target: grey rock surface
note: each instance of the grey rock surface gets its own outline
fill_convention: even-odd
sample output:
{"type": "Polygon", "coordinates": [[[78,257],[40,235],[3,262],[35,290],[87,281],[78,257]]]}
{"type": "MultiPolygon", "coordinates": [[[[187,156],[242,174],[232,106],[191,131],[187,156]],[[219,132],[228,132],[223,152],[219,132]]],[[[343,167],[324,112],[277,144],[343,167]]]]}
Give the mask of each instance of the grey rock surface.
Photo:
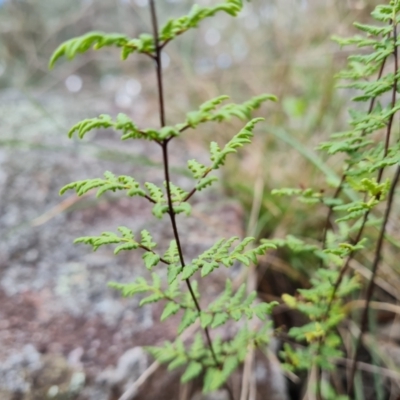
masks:
{"type": "MultiPolygon", "coordinates": [[[[138,308],[139,298],[124,299],[115,291],[106,286],[109,281],[128,282],[140,275],[149,275],[145,269],[139,252],[126,252],[114,257],[111,246],[93,253],[88,246],[72,244],[76,237],[115,230],[120,225],[129,226],[137,235],[144,227],[151,232],[161,249],[166,249],[173,235],[167,217],[160,221],[154,218],[145,199],[125,197],[123,193],[107,195],[97,200],[92,195],[78,199],[71,191],[61,198],[58,194],[60,187],[72,181],[88,178],[101,177],[105,169],[117,174],[133,175],[138,181],[161,181],[160,150],[155,144],[139,142],[120,142],[116,133],[109,131],[94,132],[82,141],[66,139],[67,128],[81,119],[106,112],[117,114],[110,99],[94,96],[72,98],[54,92],[32,99],[16,91],[3,91],[0,96],[0,118],[2,129],[0,144],[0,300],[0,360],[2,367],[1,387],[11,385],[22,393],[29,391],[29,384],[16,373],[11,360],[27,345],[42,356],[61,357],[72,371],[84,372],[86,388],[76,399],[100,400],[100,390],[94,382],[108,371],[114,371],[106,380],[107,396],[113,396],[111,387],[118,385],[133,367],[129,364],[124,366],[124,355],[133,354],[135,347],[160,343],[175,336],[177,322],[172,320],[158,327],[162,306],[138,308]]],[[[213,244],[215,238],[241,235],[241,212],[237,204],[223,197],[220,189],[216,188],[193,198],[193,217],[178,217],[179,228],[182,234],[185,256],[189,259],[213,244]]],[[[172,171],[174,182],[190,190],[192,183],[181,170],[189,158],[206,159],[208,154],[198,144],[187,141],[177,141],[171,152],[171,163],[176,167],[172,171]]],[[[228,270],[221,270],[220,278],[216,277],[205,286],[205,294],[211,297],[220,290],[228,270]]],[[[59,389],[52,388],[50,393],[57,394],[59,389]]]]}

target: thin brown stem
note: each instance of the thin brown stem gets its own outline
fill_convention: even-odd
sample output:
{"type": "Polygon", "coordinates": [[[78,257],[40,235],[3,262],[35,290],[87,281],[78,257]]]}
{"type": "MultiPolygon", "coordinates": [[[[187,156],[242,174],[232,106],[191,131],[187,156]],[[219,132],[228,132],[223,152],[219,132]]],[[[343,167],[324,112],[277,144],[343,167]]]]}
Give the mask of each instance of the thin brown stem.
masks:
{"type": "MultiPolygon", "coordinates": [[[[325,222],[322,239],[322,249],[325,249],[326,245],[326,243],[327,233],[329,229],[330,220],[334,212],[333,207],[334,206],[329,206],[329,209],[327,217],[325,221],[325,222]]],[[[346,177],[346,173],[343,173],[341,180],[334,194],[333,199],[337,199],[342,191],[344,182],[346,177]]]]}
{"type": "Polygon", "coordinates": [[[162,69],[161,52],[161,48],[159,42],[158,27],[157,12],[156,14],[155,2],[154,0],[150,0],[150,5],[151,15],[155,45],[156,54],[155,59],[156,64],[157,82],[158,89],[159,107],[160,119],[161,127],[164,127],[166,125],[165,118],[165,108],[164,97],[163,82],[162,69]]]}
{"type": "MultiPolygon", "coordinates": [[[[180,261],[182,269],[185,268],[185,263],[179,234],[176,221],[176,215],[174,211],[171,190],[171,184],[169,168],[168,147],[169,140],[166,139],[162,141],[163,162],[164,168],[166,187],[169,214],[174,236],[177,246],[180,261]]],[[[150,0],[150,6],[154,37],[156,49],[156,64],[157,80],[159,104],[160,118],[161,127],[164,127],[166,123],[165,114],[165,107],[162,75],[161,52],[162,47],[160,46],[158,34],[158,24],[154,0],[150,0]]],[[[210,349],[215,364],[219,369],[221,366],[214,351],[208,327],[204,329],[208,345],[210,349]]],[[[201,313],[201,308],[192,287],[189,279],[187,279],[186,283],[196,308],[199,314],[201,313]]],[[[231,399],[233,400],[233,396],[230,388],[226,385],[231,399]]]]}
{"type": "MultiPolygon", "coordinates": [[[[184,259],[180,238],[176,222],[176,215],[173,208],[172,198],[170,186],[169,163],[167,145],[166,141],[163,146],[163,158],[165,175],[167,196],[169,212],[171,222],[180,260],[182,271],[186,265],[184,259]]],[[[204,329],[208,345],[211,351],[214,362],[215,362],[216,366],[221,367],[220,363],[219,363],[213,348],[209,331],[208,327],[204,329]]],[[[199,314],[202,312],[201,308],[196,297],[189,279],[185,279],[186,283],[197,310],[199,314]]]]}
{"type": "MultiPolygon", "coordinates": [[[[393,32],[394,40],[394,53],[393,51],[394,59],[394,80],[392,92],[391,106],[392,110],[395,107],[397,94],[397,85],[398,81],[397,77],[399,60],[398,59],[398,49],[396,44],[397,40],[397,26],[394,22],[393,32]]],[[[388,121],[386,134],[384,152],[384,157],[386,157],[388,153],[393,122],[395,113],[392,113],[388,121]]],[[[378,181],[380,182],[382,178],[384,167],[379,170],[378,177],[378,181]]]]}
{"type": "MultiPolygon", "coordinates": [[[[139,247],[144,250],[150,252],[154,254],[158,254],[146,246],[140,244],[139,247]]],[[[165,264],[168,265],[172,264],[163,258],[161,257],[160,257],[160,261],[165,264]]]]}
{"type": "Polygon", "coordinates": [[[150,197],[151,196],[145,195],[144,198],[145,198],[149,201],[154,204],[157,202],[150,197]]]}
{"type": "MultiPolygon", "coordinates": [[[[195,187],[189,192],[183,200],[183,202],[185,202],[189,200],[197,191],[198,189],[195,187]]],[[[211,171],[211,169],[209,169],[202,175],[201,179],[205,178],[211,171]]]]}

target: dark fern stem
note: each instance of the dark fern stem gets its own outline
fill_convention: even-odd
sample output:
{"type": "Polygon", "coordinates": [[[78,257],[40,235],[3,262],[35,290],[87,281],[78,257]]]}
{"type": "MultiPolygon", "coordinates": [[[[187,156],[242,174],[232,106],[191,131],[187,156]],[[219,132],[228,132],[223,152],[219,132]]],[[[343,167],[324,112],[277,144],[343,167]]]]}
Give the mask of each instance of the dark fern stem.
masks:
{"type": "MultiPolygon", "coordinates": [[[[166,117],[163,85],[162,64],[162,59],[161,55],[162,47],[159,41],[157,13],[154,0],[150,0],[150,8],[153,31],[155,43],[156,56],[155,57],[157,80],[158,98],[159,105],[160,121],[161,127],[166,126],[166,117]]],[[[168,204],[169,214],[174,236],[177,246],[182,270],[186,267],[179,233],[176,221],[176,215],[173,207],[169,166],[168,147],[170,139],[164,139],[161,143],[162,148],[164,175],[165,173],[166,191],[168,204]]],[[[207,341],[209,347],[216,367],[220,369],[223,367],[218,360],[213,347],[208,326],[204,330],[207,341]]],[[[200,314],[202,310],[194,292],[189,278],[185,280],[185,281],[198,313],[200,314]]],[[[229,394],[230,400],[234,400],[233,392],[228,384],[224,384],[229,394]]]]}

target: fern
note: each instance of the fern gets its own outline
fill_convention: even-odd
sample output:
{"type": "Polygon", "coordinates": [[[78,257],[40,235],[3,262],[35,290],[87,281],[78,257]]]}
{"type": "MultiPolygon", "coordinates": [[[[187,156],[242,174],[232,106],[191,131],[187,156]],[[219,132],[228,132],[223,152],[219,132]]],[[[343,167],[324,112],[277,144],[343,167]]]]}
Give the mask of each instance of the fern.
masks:
{"type": "MultiPolygon", "coordinates": [[[[304,313],[309,322],[301,326],[289,329],[288,336],[303,346],[286,343],[281,355],[290,371],[309,370],[312,365],[323,371],[326,379],[335,367],[334,358],[343,357],[345,347],[337,331],[350,311],[346,304],[348,296],[355,297],[365,285],[365,304],[359,322],[360,334],[356,335],[354,351],[347,355],[351,360],[347,381],[347,398],[355,398],[354,385],[361,344],[369,325],[369,307],[374,291],[374,286],[382,254],[382,246],[393,205],[396,186],[400,178],[399,151],[397,139],[393,140],[394,120],[400,109],[397,97],[399,80],[398,37],[398,25],[400,21],[400,0],[390,0],[389,4],[377,6],[371,16],[379,22],[375,25],[355,23],[355,27],[362,33],[348,39],[333,37],[342,46],[352,46],[363,49],[362,54],[349,55],[348,66],[337,76],[347,82],[339,86],[358,92],[352,100],[359,103],[368,102],[367,111],[350,110],[349,130],[331,135],[330,140],[320,144],[319,148],[331,156],[341,155],[345,165],[341,183],[332,196],[330,190],[298,189],[281,189],[273,191],[275,195],[297,196],[299,200],[317,207],[328,207],[329,211],[325,223],[321,245],[311,241],[289,235],[284,239],[272,240],[278,246],[284,246],[294,253],[307,253],[307,260],[317,261],[310,287],[298,290],[295,296],[286,294],[281,297],[288,307],[304,313]],[[365,283],[356,275],[351,273],[349,267],[354,257],[368,248],[375,252],[370,267],[372,277],[365,283]],[[371,225],[378,231],[378,237],[365,230],[371,225]],[[394,175],[391,166],[397,166],[394,175]],[[380,215],[383,208],[384,218],[380,215]]],[[[331,387],[329,397],[323,397],[324,388],[321,374],[316,374],[321,381],[317,382],[317,398],[340,398],[331,387]]],[[[310,271],[311,265],[303,266],[310,271]]]]}
{"type": "Polygon", "coordinates": [[[69,131],[69,138],[76,134],[82,140],[89,132],[99,129],[112,129],[121,134],[121,140],[147,140],[161,147],[165,182],[161,185],[150,182],[141,183],[133,177],[115,175],[107,171],[102,178],[82,180],[68,184],[61,189],[60,194],[73,189],[79,197],[96,188],[98,197],[106,192],[126,191],[127,195],[145,197],[152,205],[153,216],[160,218],[166,215],[170,218],[172,238],[169,247],[162,252],[156,251],[157,244],[148,230],[142,230],[138,240],[129,227],[118,227],[119,233],[104,232],[97,236],[78,237],[75,242],[89,245],[95,250],[103,246],[113,245],[115,254],[130,250],[141,251],[144,268],[151,271],[151,280],[141,276],[130,283],[110,283],[111,287],[120,291],[123,296],[140,296],[140,306],[163,303],[161,322],[165,321],[175,315],[180,321],[177,326],[177,339],[172,343],[167,343],[162,347],[149,347],[148,351],[161,363],[168,363],[170,369],[185,367],[180,381],[187,382],[202,375],[204,379],[203,387],[205,392],[213,391],[227,384],[228,377],[244,362],[248,349],[265,346],[269,339],[269,322],[260,330],[247,328],[247,321],[255,317],[265,322],[276,303],[256,302],[256,292],[246,294],[246,287],[242,285],[234,294],[231,281],[227,280],[225,291],[207,306],[202,301],[202,294],[196,281],[191,278],[199,270],[199,279],[203,279],[221,266],[231,267],[237,262],[247,266],[258,261],[258,257],[276,247],[272,240],[250,247],[256,239],[250,237],[241,240],[236,237],[220,240],[189,263],[184,262],[184,237],[179,235],[177,216],[181,214],[189,215],[191,211],[190,199],[195,193],[211,186],[218,179],[210,173],[224,165],[227,156],[252,141],[255,125],[264,118],[252,118],[252,113],[268,100],[276,101],[275,96],[267,94],[257,96],[241,104],[222,104],[228,96],[219,96],[200,105],[199,109],[188,113],[184,122],[169,126],[164,123],[165,107],[162,94],[161,65],[160,54],[165,45],[190,29],[196,28],[201,21],[222,11],[235,17],[242,8],[242,0],[226,0],[209,7],[194,5],[187,15],[170,20],[158,30],[154,0],[150,0],[150,8],[153,24],[153,35],[143,34],[133,39],[121,34],[91,32],[63,43],[57,48],[50,61],[50,68],[63,56],[70,60],[82,53],[107,47],[120,48],[123,61],[133,53],[145,54],[154,60],[157,70],[160,105],[161,128],[140,127],[125,114],[120,114],[115,118],[107,114],[77,122],[69,131]],[[204,165],[195,160],[189,160],[187,166],[194,180],[191,188],[180,187],[171,176],[168,154],[170,144],[188,129],[195,129],[202,123],[227,121],[234,117],[248,122],[222,149],[214,142],[210,144],[211,160],[210,165],[204,165]],[[212,337],[211,331],[229,322],[241,321],[231,341],[223,341],[218,337],[212,337]],[[191,343],[184,343],[178,336],[197,321],[204,332],[207,340],[198,332],[191,343]],[[166,280],[160,265],[167,266],[166,280]]]}
{"type": "Polygon", "coordinates": [[[75,190],[78,196],[81,196],[85,194],[89,191],[95,188],[99,188],[97,192],[96,197],[103,195],[107,191],[126,190],[129,197],[138,196],[145,197],[146,195],[145,191],[140,188],[140,184],[133,178],[129,176],[121,176],[117,177],[107,170],[104,174],[105,179],[99,179],[101,178],[84,180],[71,183],[63,187],[60,191],[61,195],[70,190],[75,190]]]}

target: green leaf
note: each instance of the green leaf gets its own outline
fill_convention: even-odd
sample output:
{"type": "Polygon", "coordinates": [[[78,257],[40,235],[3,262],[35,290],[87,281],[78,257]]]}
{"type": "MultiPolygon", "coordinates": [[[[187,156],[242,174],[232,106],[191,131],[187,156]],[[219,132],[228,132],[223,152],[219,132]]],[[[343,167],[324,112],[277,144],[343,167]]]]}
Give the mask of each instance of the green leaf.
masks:
{"type": "Polygon", "coordinates": [[[160,289],[161,287],[161,279],[159,275],[155,273],[152,273],[153,285],[155,289],[160,289]]]}
{"type": "Polygon", "coordinates": [[[82,196],[94,188],[99,188],[95,197],[99,197],[107,191],[126,190],[129,196],[144,196],[147,194],[140,188],[140,184],[132,177],[124,175],[117,177],[107,170],[104,174],[105,179],[98,178],[94,179],[83,180],[71,183],[63,187],[60,191],[60,195],[64,194],[68,190],[75,189],[78,196],[82,196]]]}
{"type": "Polygon", "coordinates": [[[188,217],[191,213],[191,206],[189,203],[185,202],[178,205],[174,205],[173,208],[175,214],[185,213],[188,217]]]}
{"type": "Polygon", "coordinates": [[[141,237],[142,239],[140,244],[151,250],[156,247],[156,243],[152,241],[154,240],[153,239],[149,232],[146,230],[142,230],[141,233],[141,237]]]}
{"type": "Polygon", "coordinates": [[[242,311],[238,309],[230,311],[230,315],[235,321],[239,321],[241,319],[242,315],[242,311]]]}
{"type": "Polygon", "coordinates": [[[199,265],[195,264],[189,264],[184,267],[181,277],[181,280],[185,280],[190,278],[199,268],[199,265]]]}
{"type": "Polygon", "coordinates": [[[145,263],[146,268],[149,270],[150,270],[158,264],[160,260],[160,256],[157,254],[150,252],[145,252],[142,257],[145,263]]]}
{"type": "Polygon", "coordinates": [[[234,307],[240,305],[243,300],[244,297],[246,292],[246,284],[242,284],[239,288],[235,294],[231,299],[229,305],[229,307],[234,307]]]}
{"type": "Polygon", "coordinates": [[[211,169],[218,169],[222,165],[224,165],[226,158],[228,154],[236,152],[236,149],[242,147],[246,144],[251,143],[251,139],[253,136],[253,130],[258,122],[263,121],[263,118],[256,118],[248,122],[245,127],[228,142],[222,150],[221,150],[216,142],[212,142],[210,146],[211,160],[213,163],[211,169]]]}
{"type": "Polygon", "coordinates": [[[231,356],[226,357],[225,361],[224,359],[223,367],[222,371],[225,378],[227,380],[232,373],[237,369],[240,363],[238,359],[235,355],[231,355],[231,356]]]}
{"type": "Polygon", "coordinates": [[[148,284],[144,278],[140,277],[135,280],[135,282],[128,284],[123,284],[115,283],[113,282],[109,283],[109,286],[120,291],[124,297],[130,297],[138,293],[142,293],[144,292],[151,291],[152,287],[148,284]]]}
{"type": "Polygon", "coordinates": [[[220,122],[227,121],[234,117],[236,117],[242,120],[246,120],[251,119],[252,112],[260,107],[262,103],[268,100],[274,101],[278,100],[275,96],[267,94],[261,94],[263,95],[256,96],[249,100],[241,104],[235,104],[233,103],[225,105],[217,109],[217,106],[224,100],[228,98],[228,96],[221,96],[210,100],[200,106],[198,111],[192,111],[187,114],[185,123],[177,125],[177,129],[182,130],[188,127],[192,128],[196,128],[199,124],[211,121],[220,122]]]}
{"type": "Polygon", "coordinates": [[[215,328],[222,325],[226,323],[226,322],[229,318],[229,315],[225,312],[221,312],[223,313],[219,313],[215,314],[211,327],[211,328],[215,328]]]}
{"type": "Polygon", "coordinates": [[[218,12],[222,11],[229,14],[229,15],[236,16],[242,8],[242,4],[240,0],[225,0],[224,2],[211,7],[201,7],[195,3],[189,13],[189,14],[175,19],[171,19],[160,29],[159,36],[161,41],[168,42],[177,36],[182,34],[188,30],[197,27],[200,22],[204,19],[213,16],[218,12]]]}
{"type": "Polygon", "coordinates": [[[115,249],[116,254],[123,250],[129,250],[138,248],[139,244],[135,241],[131,230],[127,228],[123,227],[117,228],[123,233],[123,237],[118,237],[115,233],[111,232],[104,232],[99,236],[92,236],[82,237],[75,239],[74,243],[82,243],[91,245],[95,252],[100,246],[111,244],[115,244],[124,243],[115,249]]]}
{"type": "Polygon", "coordinates": [[[200,191],[207,187],[212,185],[212,183],[218,181],[218,178],[214,176],[210,176],[203,178],[196,184],[195,188],[199,191],[200,191]]]}
{"type": "Polygon", "coordinates": [[[253,310],[256,315],[260,320],[264,321],[267,319],[267,315],[271,315],[272,313],[273,308],[279,304],[278,302],[274,301],[275,302],[267,303],[263,302],[253,307],[253,310]]]}
{"type": "Polygon", "coordinates": [[[208,368],[205,375],[203,387],[203,392],[205,393],[209,393],[218,389],[225,383],[225,377],[222,371],[216,368],[208,368]]]}
{"type": "Polygon", "coordinates": [[[167,275],[169,285],[170,284],[174,282],[179,274],[182,270],[182,267],[179,265],[174,264],[170,264],[169,266],[168,264],[168,270],[167,275]]]}
{"type": "Polygon", "coordinates": [[[110,46],[122,48],[121,55],[122,59],[127,59],[128,55],[135,52],[151,54],[155,52],[154,40],[151,35],[143,34],[137,39],[131,39],[124,35],[115,33],[94,32],[90,32],[86,34],[69,40],[63,43],[56,49],[51,58],[49,64],[49,68],[52,69],[57,61],[64,56],[69,60],[74,59],[77,54],[86,52],[91,48],[97,50],[103,47],[110,46]]]}
{"type": "Polygon", "coordinates": [[[196,334],[189,352],[189,357],[194,360],[199,360],[203,358],[205,354],[206,354],[210,351],[209,350],[205,345],[202,338],[202,334],[200,332],[196,333],[196,334]]]}
{"type": "Polygon", "coordinates": [[[247,298],[242,304],[246,307],[246,306],[250,306],[257,297],[257,293],[256,291],[252,291],[247,298]]]}
{"type": "Polygon", "coordinates": [[[181,380],[182,383],[185,383],[195,378],[200,375],[203,369],[202,364],[194,361],[190,362],[184,374],[182,375],[181,380]]]}
{"type": "Polygon", "coordinates": [[[92,130],[101,128],[106,129],[114,126],[111,116],[103,114],[98,117],[99,118],[86,119],[77,123],[70,129],[68,133],[68,137],[71,138],[76,131],[80,139],[83,139],[86,133],[92,130]]]}
{"type": "Polygon", "coordinates": [[[180,305],[174,302],[168,302],[165,307],[160,319],[162,321],[166,320],[166,319],[172,315],[174,315],[181,309],[180,305]]]}
{"type": "Polygon", "coordinates": [[[194,178],[197,179],[201,179],[206,174],[208,170],[206,166],[200,163],[193,159],[191,160],[189,160],[187,164],[189,169],[192,173],[194,178]]]}
{"type": "Polygon", "coordinates": [[[161,294],[159,293],[155,293],[151,295],[142,299],[139,304],[139,306],[142,306],[146,304],[158,302],[160,300],[164,298],[165,297],[161,294]]]}
{"type": "Polygon", "coordinates": [[[159,219],[163,219],[161,218],[165,215],[164,214],[168,213],[169,209],[168,205],[166,204],[157,203],[152,209],[152,212],[155,217],[159,219]]]}
{"type": "Polygon", "coordinates": [[[166,203],[167,201],[165,197],[164,193],[161,188],[160,188],[154,184],[146,181],[145,186],[149,192],[150,196],[155,203],[166,203]]]}
{"type": "Polygon", "coordinates": [[[213,315],[211,313],[201,312],[200,317],[201,326],[203,329],[209,326],[211,323],[213,319],[213,315]]]}
{"type": "Polygon", "coordinates": [[[163,257],[165,260],[171,264],[176,264],[180,262],[179,254],[177,245],[175,240],[172,240],[168,248],[163,257]]]}
{"type": "Polygon", "coordinates": [[[208,275],[215,269],[219,267],[219,266],[218,262],[214,261],[210,261],[212,262],[204,262],[203,265],[201,272],[201,276],[204,277],[208,275]]]}
{"type": "Polygon", "coordinates": [[[139,248],[137,243],[125,243],[115,248],[114,253],[116,255],[121,251],[131,250],[139,248]]]}
{"type": "Polygon", "coordinates": [[[176,350],[178,339],[175,343],[175,345],[173,345],[169,342],[165,342],[163,347],[147,346],[144,349],[154,356],[154,357],[158,362],[163,363],[169,362],[177,357],[177,350],[176,350]]]}
{"type": "Polygon", "coordinates": [[[198,316],[198,314],[197,310],[190,309],[186,309],[183,316],[180,324],[178,328],[178,334],[180,334],[187,328],[195,322],[198,316]]]}

